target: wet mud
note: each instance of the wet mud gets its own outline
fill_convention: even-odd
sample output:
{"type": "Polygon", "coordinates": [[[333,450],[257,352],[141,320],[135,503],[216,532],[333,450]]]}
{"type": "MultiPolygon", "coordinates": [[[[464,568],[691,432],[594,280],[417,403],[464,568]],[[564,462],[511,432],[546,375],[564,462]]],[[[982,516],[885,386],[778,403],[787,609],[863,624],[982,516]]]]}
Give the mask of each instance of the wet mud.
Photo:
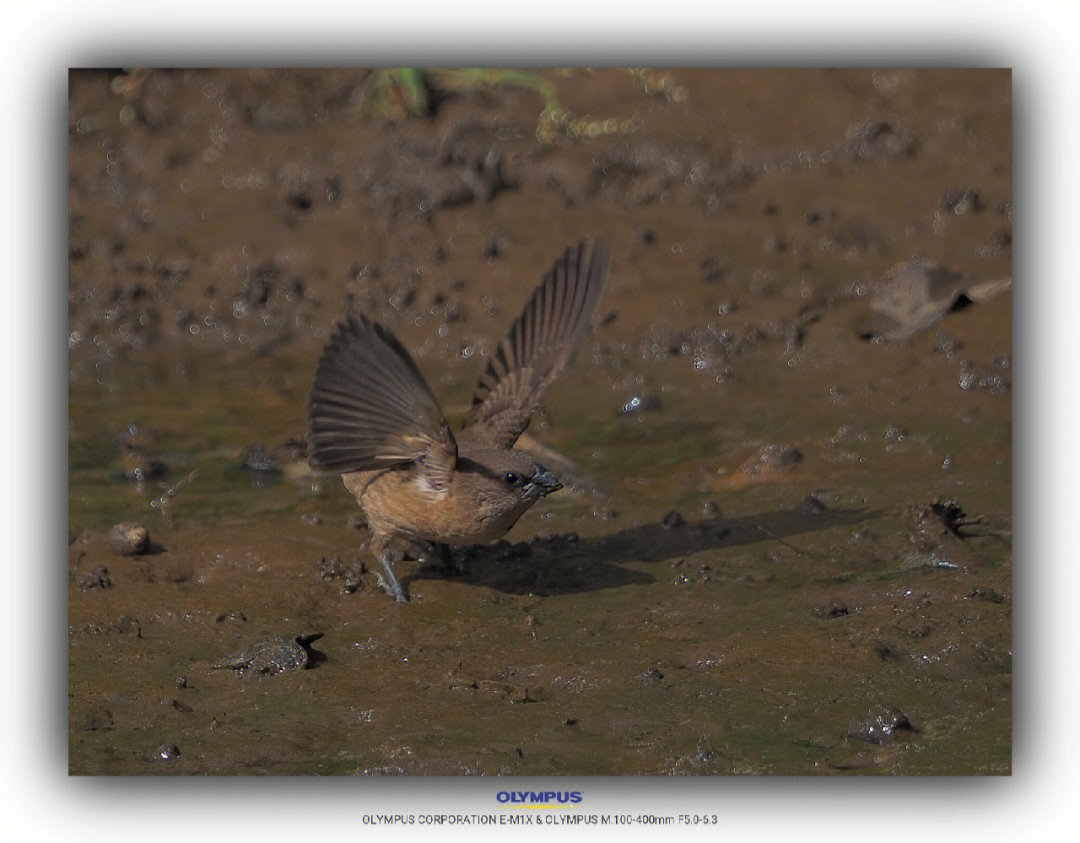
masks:
{"type": "Polygon", "coordinates": [[[238,71],[73,72],[70,82],[69,331],[69,761],[72,774],[1002,774],[1011,767],[1011,80],[1007,71],[558,71],[515,74],[238,71]],[[400,606],[380,590],[362,516],[337,478],[314,476],[304,462],[304,406],[321,346],[349,307],[387,325],[411,352],[453,424],[462,418],[486,358],[558,253],[582,237],[607,237],[614,259],[595,327],[532,421],[527,446],[551,455],[566,488],[536,505],[500,543],[445,554],[416,553],[397,567],[412,601],[400,606]]]}

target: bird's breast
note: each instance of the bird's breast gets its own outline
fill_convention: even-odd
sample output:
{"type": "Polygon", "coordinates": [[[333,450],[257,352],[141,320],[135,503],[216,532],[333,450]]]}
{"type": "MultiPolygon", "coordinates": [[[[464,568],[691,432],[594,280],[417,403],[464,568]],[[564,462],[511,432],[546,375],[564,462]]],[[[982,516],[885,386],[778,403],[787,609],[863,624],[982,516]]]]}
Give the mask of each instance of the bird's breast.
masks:
{"type": "Polygon", "coordinates": [[[360,472],[343,475],[343,482],[363,509],[373,532],[389,535],[397,534],[420,540],[457,545],[480,544],[496,540],[508,531],[533,501],[526,501],[510,506],[492,506],[465,483],[452,483],[449,489],[436,491],[415,473],[407,469],[392,469],[375,472],[360,472]]]}

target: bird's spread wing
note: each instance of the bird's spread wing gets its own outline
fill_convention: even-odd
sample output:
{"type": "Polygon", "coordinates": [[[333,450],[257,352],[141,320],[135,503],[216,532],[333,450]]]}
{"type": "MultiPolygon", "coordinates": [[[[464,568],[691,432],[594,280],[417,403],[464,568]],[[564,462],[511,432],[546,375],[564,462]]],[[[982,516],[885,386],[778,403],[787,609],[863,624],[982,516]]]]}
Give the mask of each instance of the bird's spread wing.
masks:
{"type": "Polygon", "coordinates": [[[456,461],[457,446],[437,402],[412,360],[396,338],[382,327],[361,317],[341,324],[326,347],[318,365],[308,407],[309,439],[309,463],[317,470],[345,473],[382,468],[397,462],[417,463],[435,490],[446,488],[456,461]]]}
{"type": "Polygon", "coordinates": [[[464,425],[471,434],[500,447],[510,447],[527,427],[544,391],[565,367],[574,348],[585,333],[607,277],[609,258],[607,244],[599,241],[588,256],[584,243],[569,248],[548,273],[492,356],[474,394],[472,407],[464,425]]]}

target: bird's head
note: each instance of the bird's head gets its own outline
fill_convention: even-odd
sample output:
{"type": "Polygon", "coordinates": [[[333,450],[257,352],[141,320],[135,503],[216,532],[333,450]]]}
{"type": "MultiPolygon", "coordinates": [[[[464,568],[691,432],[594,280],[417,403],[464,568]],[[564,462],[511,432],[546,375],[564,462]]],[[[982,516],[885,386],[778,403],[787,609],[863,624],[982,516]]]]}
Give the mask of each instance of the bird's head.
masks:
{"type": "Polygon", "coordinates": [[[510,528],[527,509],[540,498],[563,487],[553,474],[537,462],[533,456],[521,450],[482,448],[471,454],[460,455],[457,465],[452,495],[464,503],[475,508],[475,515],[491,526],[496,538],[510,528]]]}

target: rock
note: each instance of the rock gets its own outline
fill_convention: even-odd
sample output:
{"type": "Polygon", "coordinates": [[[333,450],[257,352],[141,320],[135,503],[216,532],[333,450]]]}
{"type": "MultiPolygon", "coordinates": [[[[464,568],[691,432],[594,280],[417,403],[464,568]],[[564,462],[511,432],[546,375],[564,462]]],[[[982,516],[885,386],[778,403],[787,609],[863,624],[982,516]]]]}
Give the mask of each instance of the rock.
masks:
{"type": "Polygon", "coordinates": [[[138,555],[146,552],[150,546],[149,530],[144,526],[133,522],[123,522],[114,526],[109,533],[109,542],[114,551],[119,555],[124,556],[138,555]]]}

